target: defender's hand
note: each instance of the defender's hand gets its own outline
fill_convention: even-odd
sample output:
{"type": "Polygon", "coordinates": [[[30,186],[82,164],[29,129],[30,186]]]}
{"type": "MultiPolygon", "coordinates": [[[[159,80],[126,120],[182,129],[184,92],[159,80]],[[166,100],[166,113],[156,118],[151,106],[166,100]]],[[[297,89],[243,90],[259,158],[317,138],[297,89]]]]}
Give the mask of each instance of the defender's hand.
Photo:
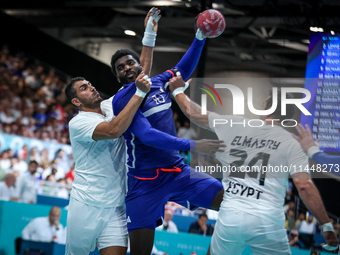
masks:
{"type": "Polygon", "coordinates": [[[160,12],[161,11],[156,8],[152,8],[147,15],[144,22],[145,26],[145,30],[144,35],[142,41],[143,46],[151,47],[155,47],[155,44],[157,33],[156,33],[158,29],[158,20],[159,20],[161,16],[159,14],[160,12]]]}
{"type": "Polygon", "coordinates": [[[334,232],[330,231],[327,231],[323,232],[323,235],[327,243],[327,244],[322,245],[323,248],[329,251],[333,251],[339,248],[339,241],[336,236],[334,232]]]}
{"type": "Polygon", "coordinates": [[[299,137],[293,134],[292,134],[294,138],[295,138],[299,141],[301,146],[305,153],[307,153],[309,148],[314,147],[312,146],[317,146],[313,139],[312,134],[308,126],[309,125],[305,125],[306,129],[300,124],[299,123],[296,127],[297,132],[299,133],[299,137]]]}
{"type": "Polygon", "coordinates": [[[159,8],[154,7],[152,8],[151,8],[146,17],[144,21],[145,31],[146,32],[157,32],[158,28],[158,22],[161,17],[159,8]]]}
{"type": "Polygon", "coordinates": [[[197,152],[201,154],[205,154],[210,155],[215,157],[216,152],[224,152],[223,148],[227,147],[226,146],[222,140],[217,140],[204,139],[196,141],[196,147],[195,152],[197,152]]]}
{"type": "Polygon", "coordinates": [[[150,91],[152,82],[151,83],[151,79],[146,75],[145,74],[143,70],[138,76],[136,79],[135,83],[137,88],[141,90],[142,92],[147,93],[150,91]]]}

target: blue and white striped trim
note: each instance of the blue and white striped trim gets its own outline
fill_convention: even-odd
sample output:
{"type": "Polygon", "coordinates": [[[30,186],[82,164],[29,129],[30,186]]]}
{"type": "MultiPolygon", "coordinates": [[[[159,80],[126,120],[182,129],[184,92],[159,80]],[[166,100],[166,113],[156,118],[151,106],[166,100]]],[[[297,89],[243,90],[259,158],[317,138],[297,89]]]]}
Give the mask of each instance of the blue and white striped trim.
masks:
{"type": "Polygon", "coordinates": [[[131,133],[132,137],[131,142],[132,149],[131,153],[132,157],[132,166],[130,167],[135,168],[136,157],[135,156],[135,146],[134,142],[135,138],[134,134],[131,133]]]}
{"type": "Polygon", "coordinates": [[[146,117],[148,117],[152,115],[161,111],[162,111],[166,110],[170,108],[172,103],[170,103],[172,102],[168,103],[154,107],[144,112],[143,115],[146,117]]]}

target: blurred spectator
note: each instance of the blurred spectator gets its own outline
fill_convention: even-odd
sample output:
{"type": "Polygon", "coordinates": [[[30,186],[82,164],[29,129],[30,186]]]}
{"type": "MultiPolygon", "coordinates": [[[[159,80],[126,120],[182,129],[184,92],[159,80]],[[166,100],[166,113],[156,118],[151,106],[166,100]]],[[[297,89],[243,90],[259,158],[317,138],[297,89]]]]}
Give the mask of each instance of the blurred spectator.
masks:
{"type": "Polygon", "coordinates": [[[299,224],[298,229],[300,233],[313,234],[315,234],[316,230],[316,223],[314,222],[314,218],[312,214],[309,214],[308,219],[309,220],[304,220],[299,224]]]}
{"type": "Polygon", "coordinates": [[[3,182],[0,182],[0,200],[11,201],[18,201],[17,193],[15,188],[15,184],[16,178],[14,174],[8,173],[8,175],[7,173],[3,182]]]}
{"type": "Polygon", "coordinates": [[[34,116],[36,125],[39,129],[40,128],[47,122],[47,116],[46,111],[47,106],[43,103],[39,103],[38,107],[37,112],[34,116]]]}
{"type": "Polygon", "coordinates": [[[10,155],[10,154],[9,150],[6,150],[1,153],[0,162],[0,168],[4,169],[7,173],[8,172],[11,166],[10,155]]]}
{"type": "Polygon", "coordinates": [[[49,153],[48,149],[46,148],[44,148],[41,152],[41,164],[49,164],[50,160],[48,155],[49,153]]]}
{"type": "Polygon", "coordinates": [[[289,209],[287,213],[287,218],[285,223],[285,227],[287,230],[291,230],[295,228],[295,216],[294,211],[293,209],[289,209]]]}
{"type": "Polygon", "coordinates": [[[51,166],[51,172],[48,174],[52,174],[55,175],[55,176],[57,180],[65,177],[65,172],[63,168],[59,166],[58,165],[58,159],[56,158],[50,163],[52,163],[51,166]]]}
{"type": "Polygon", "coordinates": [[[34,147],[32,148],[31,148],[30,152],[27,158],[26,159],[27,162],[34,160],[35,161],[39,163],[37,164],[41,164],[41,159],[40,154],[37,148],[38,147],[34,147]]]}
{"type": "Polygon", "coordinates": [[[17,183],[17,190],[19,198],[20,201],[26,203],[36,203],[36,178],[35,173],[37,172],[38,164],[36,161],[30,161],[28,167],[28,172],[25,173],[19,176],[17,183]]]}
{"type": "Polygon", "coordinates": [[[206,214],[202,213],[204,214],[200,214],[198,220],[195,222],[194,222],[191,224],[188,232],[191,233],[200,234],[204,236],[212,236],[214,229],[212,225],[207,225],[208,218],[206,214]]]}
{"type": "Polygon", "coordinates": [[[301,246],[299,242],[299,234],[297,230],[296,229],[292,229],[290,233],[288,239],[289,239],[289,243],[290,247],[299,248],[301,248],[301,246]]]}
{"type": "Polygon", "coordinates": [[[185,121],[184,124],[184,126],[179,128],[178,133],[177,132],[178,137],[186,139],[196,139],[196,130],[194,128],[190,127],[190,123],[189,121],[185,121]]]}
{"type": "Polygon", "coordinates": [[[65,151],[63,149],[59,149],[56,154],[57,164],[58,168],[58,172],[60,167],[61,168],[63,172],[63,178],[70,168],[67,158],[66,154],[65,156],[65,151]]]}
{"type": "Polygon", "coordinates": [[[295,202],[291,200],[292,201],[290,201],[286,204],[283,206],[283,208],[286,215],[289,208],[290,209],[294,210],[295,208],[295,202]]]}
{"type": "Polygon", "coordinates": [[[39,217],[34,219],[23,229],[22,234],[22,238],[25,240],[37,241],[44,242],[48,242],[63,243],[65,239],[64,234],[64,229],[62,225],[59,221],[61,216],[61,211],[59,207],[54,206],[50,211],[48,217],[39,217]]]}
{"type": "Polygon", "coordinates": [[[168,232],[174,233],[178,233],[178,230],[176,224],[172,221],[173,215],[171,211],[169,210],[165,210],[164,216],[163,225],[162,225],[157,228],[157,230],[164,230],[168,232]]]}
{"type": "Polygon", "coordinates": [[[10,106],[6,106],[6,108],[5,106],[2,112],[0,112],[0,122],[8,124],[11,124],[15,122],[16,120],[16,119],[13,115],[11,111],[12,108],[10,106]]]}
{"type": "Polygon", "coordinates": [[[65,179],[59,179],[57,183],[59,184],[59,187],[57,193],[57,197],[67,199],[69,199],[69,192],[66,188],[66,183],[65,179]]]}
{"type": "Polygon", "coordinates": [[[301,222],[305,220],[306,218],[306,217],[305,213],[300,213],[299,216],[298,221],[297,219],[295,225],[296,227],[301,224],[301,222]]]}

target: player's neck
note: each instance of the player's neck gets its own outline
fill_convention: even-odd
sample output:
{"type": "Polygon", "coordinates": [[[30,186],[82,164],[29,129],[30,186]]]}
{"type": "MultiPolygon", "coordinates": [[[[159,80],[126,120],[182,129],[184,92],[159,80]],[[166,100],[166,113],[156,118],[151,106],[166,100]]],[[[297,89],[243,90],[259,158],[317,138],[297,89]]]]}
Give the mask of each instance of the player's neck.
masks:
{"type": "Polygon", "coordinates": [[[83,107],[79,110],[86,112],[92,112],[100,114],[103,114],[100,107],[99,106],[95,108],[91,108],[83,107]]]}

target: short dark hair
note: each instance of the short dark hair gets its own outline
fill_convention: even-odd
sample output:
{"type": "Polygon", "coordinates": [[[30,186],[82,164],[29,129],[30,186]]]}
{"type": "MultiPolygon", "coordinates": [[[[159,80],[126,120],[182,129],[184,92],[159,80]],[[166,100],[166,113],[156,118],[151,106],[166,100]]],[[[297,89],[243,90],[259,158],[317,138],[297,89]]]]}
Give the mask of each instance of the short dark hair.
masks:
{"type": "Polygon", "coordinates": [[[199,219],[202,217],[204,217],[208,219],[208,217],[206,213],[201,213],[203,214],[199,214],[199,219]]]}
{"type": "MultiPolygon", "coordinates": [[[[281,121],[287,118],[290,119],[295,115],[295,111],[296,111],[295,105],[291,104],[286,105],[286,114],[285,116],[281,115],[281,88],[278,88],[277,108],[276,109],[270,116],[271,116],[281,121]]],[[[266,109],[269,109],[272,105],[273,104],[272,89],[270,92],[270,97],[267,101],[266,105],[266,109]]],[[[290,93],[286,93],[286,98],[289,99],[294,98],[294,96],[290,93]]]]}
{"type": "Polygon", "coordinates": [[[140,60],[138,54],[133,51],[126,49],[122,49],[118,50],[112,55],[111,60],[111,70],[114,75],[117,76],[117,73],[115,69],[115,62],[120,58],[127,55],[131,55],[140,65],[140,60]]]}
{"type": "Polygon", "coordinates": [[[33,160],[32,159],[29,163],[29,165],[34,164],[39,165],[37,161],[33,160]]]}
{"type": "Polygon", "coordinates": [[[77,97],[77,93],[75,89],[74,88],[74,84],[78,81],[85,80],[85,78],[83,77],[75,77],[70,80],[70,82],[66,85],[65,92],[66,96],[69,101],[69,102],[73,103],[71,101],[72,99],[77,97]]]}

